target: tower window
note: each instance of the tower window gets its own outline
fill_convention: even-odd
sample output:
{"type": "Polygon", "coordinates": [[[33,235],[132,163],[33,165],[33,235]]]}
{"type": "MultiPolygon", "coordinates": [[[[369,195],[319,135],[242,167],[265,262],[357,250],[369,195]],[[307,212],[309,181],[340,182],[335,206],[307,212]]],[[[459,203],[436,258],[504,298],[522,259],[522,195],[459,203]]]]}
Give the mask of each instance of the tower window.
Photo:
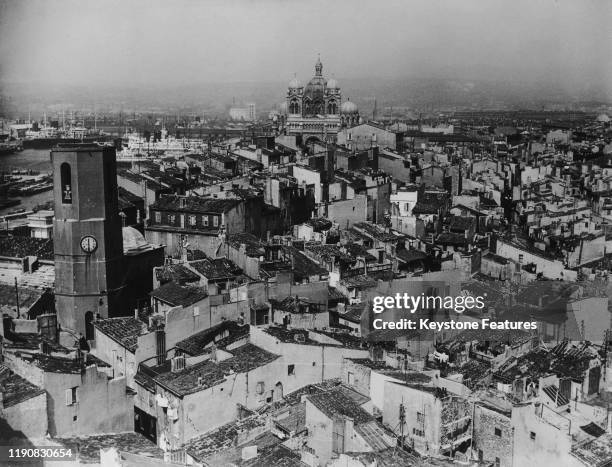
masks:
{"type": "Polygon", "coordinates": [[[63,162],[60,167],[60,176],[62,195],[62,204],[72,204],[72,200],[73,196],[72,192],[71,169],[70,164],[63,162]]]}

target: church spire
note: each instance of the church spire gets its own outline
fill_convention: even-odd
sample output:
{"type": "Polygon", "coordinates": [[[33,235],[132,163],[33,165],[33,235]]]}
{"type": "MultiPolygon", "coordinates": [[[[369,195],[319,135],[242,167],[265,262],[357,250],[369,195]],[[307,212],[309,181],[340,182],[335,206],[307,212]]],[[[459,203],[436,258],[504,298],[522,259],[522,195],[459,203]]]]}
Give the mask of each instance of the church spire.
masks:
{"type": "Polygon", "coordinates": [[[322,69],[323,67],[320,58],[320,54],[318,54],[317,62],[316,63],[315,68],[316,76],[322,76],[322,69]]]}

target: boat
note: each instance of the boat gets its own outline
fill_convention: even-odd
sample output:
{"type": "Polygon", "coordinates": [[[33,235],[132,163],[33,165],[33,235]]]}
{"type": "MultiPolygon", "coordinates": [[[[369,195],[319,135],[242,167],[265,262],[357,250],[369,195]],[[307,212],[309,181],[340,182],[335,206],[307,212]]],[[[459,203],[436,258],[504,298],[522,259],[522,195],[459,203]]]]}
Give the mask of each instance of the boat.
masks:
{"type": "Polygon", "coordinates": [[[96,129],[91,129],[81,126],[72,126],[65,129],[61,129],[45,125],[26,131],[22,144],[24,149],[49,149],[59,144],[74,143],[82,143],[86,144],[93,143],[104,143],[112,141],[112,137],[96,129]]]}
{"type": "Polygon", "coordinates": [[[23,148],[21,141],[17,140],[13,141],[6,141],[0,142],[0,155],[4,155],[11,154],[21,151],[23,148]]]}

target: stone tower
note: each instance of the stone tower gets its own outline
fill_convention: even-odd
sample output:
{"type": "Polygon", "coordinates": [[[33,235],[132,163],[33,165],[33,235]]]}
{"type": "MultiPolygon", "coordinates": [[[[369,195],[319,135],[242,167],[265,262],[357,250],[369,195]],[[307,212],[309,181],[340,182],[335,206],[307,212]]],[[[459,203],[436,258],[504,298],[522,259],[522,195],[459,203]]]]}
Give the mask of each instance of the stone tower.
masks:
{"type": "Polygon", "coordinates": [[[119,298],[124,285],[122,225],[119,213],[116,174],[116,156],[114,148],[95,145],[63,145],[50,151],[53,166],[55,212],[54,227],[55,281],[56,307],[61,328],[84,334],[89,340],[93,338],[93,319],[98,314],[103,318],[119,314],[121,308],[119,298]]]}

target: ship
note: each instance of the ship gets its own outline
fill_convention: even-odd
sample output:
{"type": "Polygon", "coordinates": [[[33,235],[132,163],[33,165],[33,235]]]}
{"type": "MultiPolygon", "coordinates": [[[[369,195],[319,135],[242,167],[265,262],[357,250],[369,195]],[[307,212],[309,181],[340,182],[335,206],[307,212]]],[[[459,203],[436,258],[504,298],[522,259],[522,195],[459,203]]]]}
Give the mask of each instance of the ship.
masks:
{"type": "Polygon", "coordinates": [[[0,142],[0,156],[10,154],[21,151],[23,148],[22,142],[19,140],[14,140],[12,141],[4,141],[0,142]]]}
{"type": "Polygon", "coordinates": [[[105,143],[113,141],[112,137],[98,130],[93,130],[82,127],[75,127],[65,130],[61,130],[50,127],[44,127],[39,130],[31,130],[27,131],[22,143],[24,149],[49,149],[59,144],[76,143],[82,143],[86,144],[97,143],[105,143]]]}
{"type": "Polygon", "coordinates": [[[68,127],[59,128],[56,126],[48,126],[45,113],[44,121],[41,127],[38,122],[34,122],[31,128],[26,131],[22,143],[23,149],[49,149],[59,144],[80,143],[106,143],[112,141],[112,137],[97,129],[98,128],[91,129],[73,123],[68,127]]]}
{"type": "Polygon", "coordinates": [[[126,133],[123,137],[122,149],[117,156],[118,159],[127,159],[165,155],[170,156],[174,155],[179,156],[191,151],[201,150],[204,146],[204,141],[200,139],[177,138],[170,136],[164,127],[159,133],[159,138],[152,137],[148,139],[133,133],[126,133]]]}

